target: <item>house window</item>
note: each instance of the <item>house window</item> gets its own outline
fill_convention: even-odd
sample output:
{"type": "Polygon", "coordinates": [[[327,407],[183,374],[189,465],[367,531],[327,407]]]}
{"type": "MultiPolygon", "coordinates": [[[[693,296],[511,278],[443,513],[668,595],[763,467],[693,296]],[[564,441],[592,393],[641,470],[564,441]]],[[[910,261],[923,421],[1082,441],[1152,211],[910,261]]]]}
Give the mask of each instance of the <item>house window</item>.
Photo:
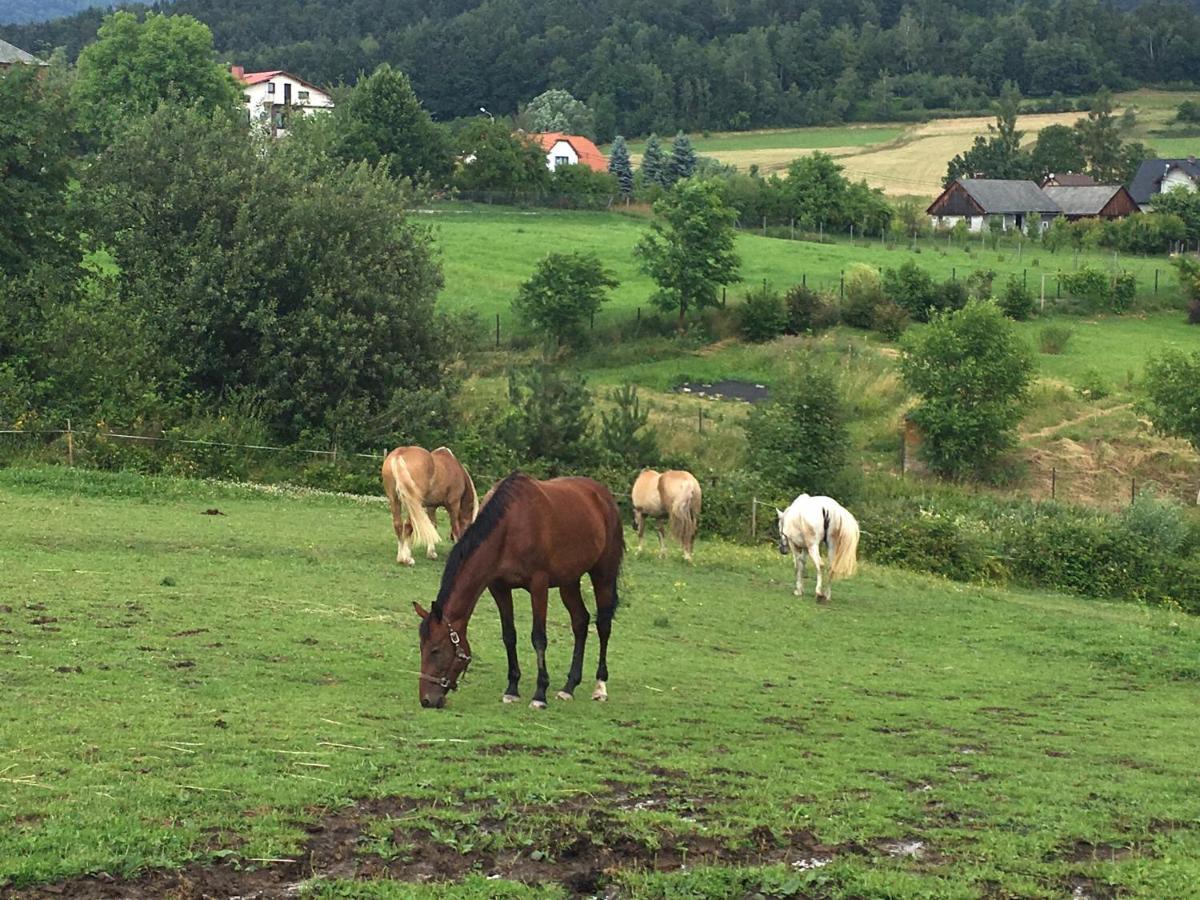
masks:
{"type": "Polygon", "coordinates": [[[301,90],[297,92],[299,101],[304,102],[309,100],[309,91],[305,90],[301,90]]]}
{"type": "Polygon", "coordinates": [[[275,84],[272,82],[268,82],[267,87],[267,94],[275,94],[275,84]]]}
{"type": "Polygon", "coordinates": [[[244,99],[244,102],[248,104],[249,103],[251,102],[251,96],[247,93],[243,95],[244,99]]]}
{"type": "Polygon", "coordinates": [[[555,156],[555,167],[565,165],[569,165],[570,161],[569,157],[565,156],[555,156]]]}

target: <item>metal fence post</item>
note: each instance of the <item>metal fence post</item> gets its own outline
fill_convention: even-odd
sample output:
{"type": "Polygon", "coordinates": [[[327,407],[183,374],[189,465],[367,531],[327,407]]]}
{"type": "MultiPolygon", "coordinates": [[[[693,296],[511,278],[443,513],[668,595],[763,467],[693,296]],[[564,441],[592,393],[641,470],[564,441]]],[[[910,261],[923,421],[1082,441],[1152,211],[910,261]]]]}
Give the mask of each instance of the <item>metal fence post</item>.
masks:
{"type": "Polygon", "coordinates": [[[752,542],[756,542],[757,530],[757,513],[758,501],[755,496],[752,500],[751,531],[752,542]]]}

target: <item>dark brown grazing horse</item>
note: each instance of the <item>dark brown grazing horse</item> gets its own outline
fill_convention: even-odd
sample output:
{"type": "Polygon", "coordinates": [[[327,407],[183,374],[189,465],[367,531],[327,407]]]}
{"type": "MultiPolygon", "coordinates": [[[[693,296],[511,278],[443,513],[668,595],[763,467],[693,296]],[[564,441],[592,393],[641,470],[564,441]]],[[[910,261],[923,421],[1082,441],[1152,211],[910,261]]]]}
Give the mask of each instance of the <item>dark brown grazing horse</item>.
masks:
{"type": "Polygon", "coordinates": [[[545,662],[546,638],[545,626],[549,589],[556,586],[570,615],[575,639],[572,663],[559,699],[570,700],[582,677],[582,664],[590,617],[581,595],[581,577],[590,576],[596,600],[596,627],[600,645],[594,700],[606,701],[606,653],[613,615],[618,605],[617,580],[624,552],[624,535],[619,513],[609,489],[593,480],[579,476],[540,481],[516,471],[497,484],[485,499],[479,515],[449,553],[437,599],[428,613],[416,602],[412,605],[422,620],[420,628],[421,670],[419,689],[421,706],[440,708],[471,660],[467,624],[485,587],[498,605],[508,661],[508,685],[502,701],[517,701],[520,670],[517,661],[512,592],[516,588],[529,590],[533,611],[532,644],[537,656],[538,676],[531,707],[544,709],[549,678],[545,662]]]}

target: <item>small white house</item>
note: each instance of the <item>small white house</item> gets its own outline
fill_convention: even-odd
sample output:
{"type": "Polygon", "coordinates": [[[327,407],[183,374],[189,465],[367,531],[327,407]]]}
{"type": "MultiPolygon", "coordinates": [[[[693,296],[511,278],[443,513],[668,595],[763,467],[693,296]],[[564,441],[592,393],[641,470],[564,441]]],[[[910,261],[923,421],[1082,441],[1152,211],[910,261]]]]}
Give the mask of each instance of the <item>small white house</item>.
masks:
{"type": "Polygon", "coordinates": [[[292,115],[311,115],[320,110],[333,109],[334,103],[329,94],[306,81],[282,70],[248,73],[240,66],[233,66],[231,72],[243,87],[243,102],[250,122],[259,124],[273,136],[280,137],[287,134],[288,118],[292,115]]]}
{"type": "Polygon", "coordinates": [[[595,171],[606,172],[608,167],[607,160],[592,141],[585,137],[555,132],[544,132],[531,135],[546,152],[547,167],[552,173],[560,166],[582,164],[595,171]]]}
{"type": "Polygon", "coordinates": [[[1157,195],[1180,189],[1196,192],[1200,187],[1200,162],[1194,156],[1186,158],[1145,160],[1141,163],[1129,187],[1130,194],[1143,211],[1150,210],[1157,195]]]}

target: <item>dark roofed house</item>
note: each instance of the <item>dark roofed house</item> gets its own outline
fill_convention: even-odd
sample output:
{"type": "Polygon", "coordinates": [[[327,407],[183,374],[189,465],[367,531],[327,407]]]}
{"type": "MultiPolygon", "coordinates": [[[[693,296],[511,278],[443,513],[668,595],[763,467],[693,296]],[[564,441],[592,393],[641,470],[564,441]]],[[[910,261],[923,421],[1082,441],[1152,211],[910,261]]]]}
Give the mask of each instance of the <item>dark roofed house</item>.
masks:
{"type": "Polygon", "coordinates": [[[1094,185],[1090,186],[1046,186],[1043,191],[1060,207],[1064,216],[1071,221],[1084,218],[1095,218],[1112,219],[1123,218],[1138,211],[1138,206],[1129,192],[1121,185],[1094,185]]]}
{"type": "Polygon", "coordinates": [[[1037,228],[1044,229],[1052,219],[1061,214],[1060,208],[1035,182],[1020,180],[981,179],[960,178],[949,185],[927,210],[935,227],[951,227],[964,219],[972,232],[981,231],[989,220],[998,220],[1003,230],[1037,228]]]}
{"type": "Polygon", "coordinates": [[[1081,173],[1050,173],[1043,180],[1040,186],[1044,189],[1048,187],[1090,187],[1098,184],[1091,176],[1081,173]]]}
{"type": "Polygon", "coordinates": [[[13,65],[21,64],[25,65],[46,66],[47,63],[9,43],[0,38],[0,70],[7,69],[13,65]]]}
{"type": "Polygon", "coordinates": [[[1142,161],[1129,187],[1129,192],[1136,203],[1144,210],[1152,206],[1155,195],[1179,188],[1195,191],[1200,187],[1200,165],[1194,156],[1186,159],[1155,159],[1142,161]]]}

